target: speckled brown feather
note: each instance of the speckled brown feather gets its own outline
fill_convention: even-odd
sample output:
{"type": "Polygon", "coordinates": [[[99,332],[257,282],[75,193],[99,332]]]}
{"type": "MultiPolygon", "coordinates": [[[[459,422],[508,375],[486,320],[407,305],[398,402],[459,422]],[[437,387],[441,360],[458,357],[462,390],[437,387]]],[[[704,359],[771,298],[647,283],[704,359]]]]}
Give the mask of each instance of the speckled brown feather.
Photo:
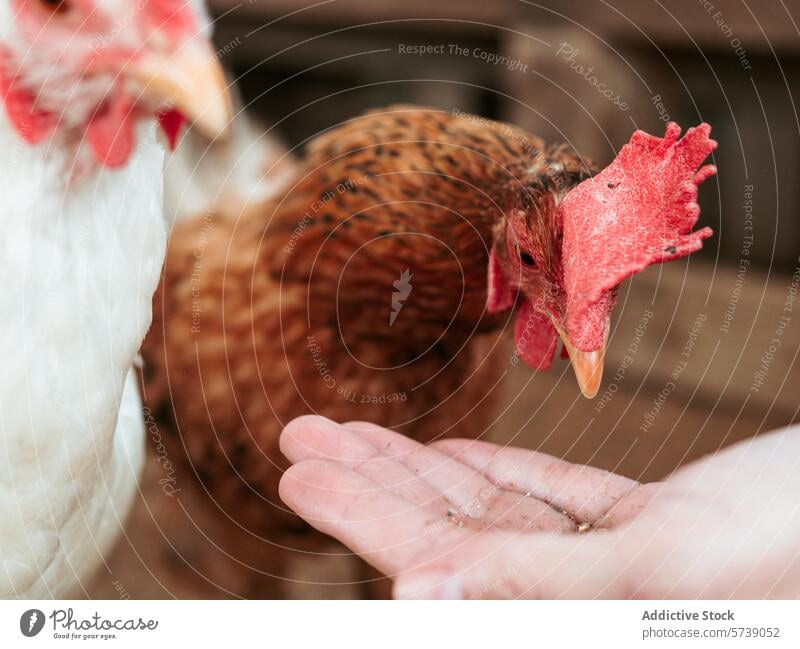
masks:
{"type": "MultiPolygon", "coordinates": [[[[479,436],[487,432],[505,356],[499,330],[506,320],[485,314],[487,258],[504,214],[547,195],[559,196],[589,174],[579,158],[565,147],[544,148],[542,141],[516,128],[473,117],[397,105],[356,119],[317,138],[309,147],[292,186],[282,198],[253,208],[239,221],[219,220],[210,214],[178,225],[171,238],[162,285],[154,301],[154,322],[143,348],[145,400],[171,432],[167,437],[170,457],[187,457],[184,486],[193,472],[221,517],[229,517],[227,538],[255,533],[274,540],[304,528],[279,500],[276,487],[285,463],[276,444],[283,425],[296,416],[314,411],[338,421],[369,420],[425,441],[444,436],[479,436]],[[391,327],[389,320],[394,284],[406,269],[411,273],[412,289],[391,327]]],[[[550,209],[542,211],[541,241],[556,241],[550,209]]]]}

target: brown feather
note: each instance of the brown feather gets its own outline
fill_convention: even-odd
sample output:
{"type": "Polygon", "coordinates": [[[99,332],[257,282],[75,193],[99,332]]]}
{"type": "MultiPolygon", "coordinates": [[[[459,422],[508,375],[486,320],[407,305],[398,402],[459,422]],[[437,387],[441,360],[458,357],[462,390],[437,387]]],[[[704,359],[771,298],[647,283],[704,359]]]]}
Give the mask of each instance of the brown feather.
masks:
{"type": "Polygon", "coordinates": [[[487,255],[508,213],[521,208],[539,223],[528,222],[544,255],[557,255],[558,229],[550,209],[565,191],[589,174],[576,154],[563,147],[545,148],[539,139],[517,128],[477,118],[408,106],[396,106],[357,118],[315,139],[285,196],[249,210],[240,221],[220,220],[209,214],[179,225],[172,235],[162,285],[154,301],[154,322],[143,348],[145,400],[170,428],[169,449],[174,457],[187,457],[185,465],[229,519],[227,536],[247,535],[238,526],[273,539],[303,528],[278,499],[277,485],[286,462],[278,450],[278,434],[290,419],[313,411],[338,421],[367,420],[394,428],[424,442],[439,437],[483,435],[492,422],[493,404],[507,355],[498,330],[505,320],[485,314],[487,255]],[[408,269],[412,288],[390,326],[393,286],[408,269]]]}

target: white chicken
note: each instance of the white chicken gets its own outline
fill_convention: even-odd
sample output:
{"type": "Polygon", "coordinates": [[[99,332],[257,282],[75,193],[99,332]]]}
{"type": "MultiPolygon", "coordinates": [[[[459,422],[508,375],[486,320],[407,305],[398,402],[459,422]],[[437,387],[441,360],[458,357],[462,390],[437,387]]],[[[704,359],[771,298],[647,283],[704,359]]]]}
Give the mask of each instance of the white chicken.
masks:
{"type": "Polygon", "coordinates": [[[0,551],[0,596],[27,598],[75,596],[117,536],[136,488],[145,450],[142,416],[131,366],[151,319],[151,301],[164,256],[166,229],[162,214],[164,148],[155,130],[156,116],[172,142],[184,118],[213,137],[223,133],[231,113],[221,69],[207,39],[211,23],[201,7],[181,0],[0,0],[0,195],[3,229],[0,245],[0,278],[4,336],[0,340],[0,551]]]}

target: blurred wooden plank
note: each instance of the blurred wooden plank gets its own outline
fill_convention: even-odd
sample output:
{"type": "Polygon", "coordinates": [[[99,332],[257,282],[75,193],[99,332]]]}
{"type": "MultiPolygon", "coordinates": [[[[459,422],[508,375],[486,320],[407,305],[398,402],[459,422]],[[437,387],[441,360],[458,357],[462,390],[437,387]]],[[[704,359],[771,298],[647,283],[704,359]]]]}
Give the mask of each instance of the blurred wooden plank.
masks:
{"type": "Polygon", "coordinates": [[[628,372],[637,379],[660,383],[666,382],[676,367],[680,354],[688,344],[692,346],[686,367],[680,374],[680,383],[696,386],[696,397],[712,403],[728,404],[733,411],[746,399],[749,411],[775,411],[786,417],[792,416],[797,406],[796,395],[800,389],[800,375],[796,372],[797,352],[800,347],[800,327],[782,324],[786,317],[791,322],[800,318],[800,305],[791,301],[800,278],[782,274],[772,275],[750,268],[740,275],[738,269],[695,260],[652,269],[630,281],[620,293],[621,310],[618,323],[614,331],[616,341],[622,338],[622,345],[612,345],[609,363],[619,363],[626,347],[625,342],[631,340],[642,309],[648,305],[655,315],[649,322],[634,364],[628,372]],[[770,359],[762,386],[755,375],[762,369],[762,358],[768,355],[774,340],[778,340],[777,353],[770,359]],[[693,326],[700,318],[704,318],[695,341],[691,342],[693,326]]]}
{"type": "MultiPolygon", "coordinates": [[[[378,24],[388,21],[411,20],[408,30],[444,33],[463,32],[491,32],[507,15],[504,2],[487,2],[479,0],[440,0],[433,2],[426,0],[407,0],[400,2],[385,0],[372,0],[368,3],[361,0],[339,0],[324,2],[309,0],[255,0],[242,2],[238,0],[209,0],[209,6],[214,14],[219,15],[229,12],[266,20],[280,19],[285,24],[303,24],[331,26],[336,23],[350,26],[366,23],[378,24]]],[[[393,24],[393,30],[402,29],[402,25],[393,24]]]]}
{"type": "Polygon", "coordinates": [[[750,5],[733,0],[715,0],[704,4],[695,0],[672,0],[665,2],[650,0],[589,0],[579,3],[563,0],[551,0],[535,4],[510,0],[491,2],[476,0],[407,0],[401,3],[388,0],[373,0],[367,3],[356,0],[337,0],[333,2],[314,2],[310,0],[254,0],[248,3],[237,0],[210,0],[209,5],[216,16],[229,12],[265,20],[279,19],[288,24],[355,24],[410,20],[409,28],[419,32],[455,33],[496,31],[502,27],[518,28],[521,22],[543,25],[557,23],[566,28],[568,21],[605,38],[624,39],[639,42],[646,36],[661,44],[686,47],[692,46],[692,39],[706,48],[730,49],[732,40],[737,39],[747,51],[769,52],[771,48],[798,51],[797,1],[765,0],[750,5]]]}
{"type": "Polygon", "coordinates": [[[641,44],[646,37],[662,45],[673,47],[694,47],[693,41],[705,49],[731,50],[732,56],[737,43],[750,52],[768,52],[772,49],[798,51],[798,35],[797,16],[800,12],[796,1],[764,0],[754,3],[744,3],[737,0],[710,0],[704,3],[698,0],[587,0],[578,4],[567,0],[551,0],[539,4],[539,9],[520,3],[508,4],[515,20],[524,19],[541,24],[556,23],[565,26],[568,21],[605,39],[627,40],[641,44]]]}
{"type": "Polygon", "coordinates": [[[745,414],[735,417],[721,410],[707,408],[676,395],[666,401],[652,427],[645,434],[638,429],[651,406],[651,393],[646,387],[636,395],[635,390],[621,389],[598,414],[595,404],[577,395],[572,376],[568,375],[559,382],[555,374],[536,378],[536,387],[526,387],[505,418],[498,423],[490,437],[490,441],[539,450],[578,463],[590,464],[646,482],[661,479],[679,466],[733,442],[751,437],[759,427],[760,418],[745,414]],[[542,405],[530,423],[525,423],[531,413],[531,404],[542,405]],[[550,394],[550,388],[555,390],[547,399],[540,400],[541,395],[550,394]]]}
{"type": "MultiPolygon", "coordinates": [[[[526,73],[497,71],[498,81],[509,96],[519,100],[504,103],[503,119],[528,129],[548,141],[565,142],[585,156],[601,164],[608,162],[615,157],[618,143],[627,141],[635,127],[631,120],[631,107],[637,99],[641,103],[641,83],[627,66],[637,67],[635,57],[622,64],[619,56],[597,38],[580,27],[565,23],[554,24],[546,28],[541,25],[527,25],[521,29],[526,34],[534,34],[551,45],[546,47],[537,41],[516,33],[504,34],[502,52],[510,58],[524,62],[530,71],[526,73]],[[611,91],[618,102],[611,101],[582,75],[571,68],[580,65],[583,70],[591,65],[593,75],[611,91]],[[575,61],[569,61],[570,52],[576,53],[575,61]]],[[[649,104],[649,97],[643,101],[649,104]]]]}

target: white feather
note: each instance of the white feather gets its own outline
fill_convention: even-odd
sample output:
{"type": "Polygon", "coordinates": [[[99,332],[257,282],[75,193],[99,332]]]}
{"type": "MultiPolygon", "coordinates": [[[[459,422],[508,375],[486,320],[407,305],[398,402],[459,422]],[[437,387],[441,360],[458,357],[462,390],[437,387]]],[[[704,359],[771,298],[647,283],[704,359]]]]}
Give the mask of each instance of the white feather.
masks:
{"type": "Polygon", "coordinates": [[[128,372],[151,320],[151,301],[165,253],[165,225],[162,217],[163,149],[157,141],[152,122],[137,126],[137,147],[127,166],[115,171],[102,169],[70,182],[69,161],[46,143],[34,148],[22,142],[3,116],[0,122],[0,198],[2,225],[0,232],[0,311],[4,319],[0,350],[3,367],[0,380],[0,596],[30,598],[72,596],[89,577],[117,535],[129,508],[142,462],[144,433],[136,386],[128,372]]]}

